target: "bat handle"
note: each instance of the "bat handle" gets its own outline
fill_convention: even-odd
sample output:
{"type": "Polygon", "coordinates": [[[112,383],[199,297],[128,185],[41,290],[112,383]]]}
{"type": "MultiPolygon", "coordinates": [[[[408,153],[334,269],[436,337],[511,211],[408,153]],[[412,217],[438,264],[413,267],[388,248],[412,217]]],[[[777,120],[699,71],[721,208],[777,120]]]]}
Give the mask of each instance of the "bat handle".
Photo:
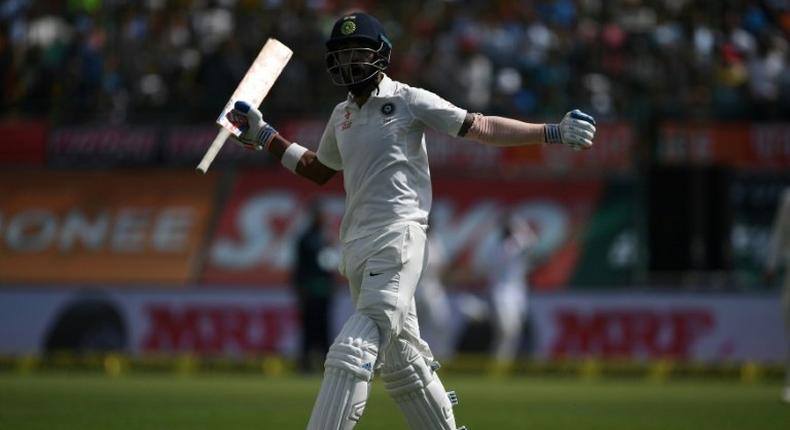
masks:
{"type": "Polygon", "coordinates": [[[231,132],[222,126],[214,139],[211,145],[203,157],[197,168],[198,171],[205,174],[222,147],[224,143],[231,134],[231,132]]]}

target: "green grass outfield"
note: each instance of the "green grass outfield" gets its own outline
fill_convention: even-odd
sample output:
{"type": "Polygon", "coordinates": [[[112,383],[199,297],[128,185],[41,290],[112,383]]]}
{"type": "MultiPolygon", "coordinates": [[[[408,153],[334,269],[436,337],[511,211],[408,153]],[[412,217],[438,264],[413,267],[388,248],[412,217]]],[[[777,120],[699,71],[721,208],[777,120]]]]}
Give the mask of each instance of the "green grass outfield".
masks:
{"type": "MultiPolygon", "coordinates": [[[[89,429],[183,430],[304,429],[319,382],[317,377],[245,375],[200,375],[182,376],[166,374],[108,376],[97,374],[45,373],[23,375],[0,374],[0,429],[18,430],[89,429]]],[[[732,430],[790,429],[790,406],[779,402],[781,385],[774,382],[747,384],[735,381],[708,380],[651,382],[642,380],[588,380],[521,376],[510,378],[458,375],[449,375],[445,386],[458,392],[462,404],[456,408],[457,421],[473,430],[511,429],[692,430],[732,430]]],[[[378,380],[358,429],[405,429],[405,424],[378,380]]]]}

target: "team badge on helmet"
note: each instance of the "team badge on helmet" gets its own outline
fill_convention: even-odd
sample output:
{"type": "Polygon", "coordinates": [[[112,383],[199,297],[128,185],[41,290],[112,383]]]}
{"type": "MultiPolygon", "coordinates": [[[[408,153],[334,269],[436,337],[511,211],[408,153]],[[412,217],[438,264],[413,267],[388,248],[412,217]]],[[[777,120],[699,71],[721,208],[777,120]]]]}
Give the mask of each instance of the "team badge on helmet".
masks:
{"type": "Polygon", "coordinates": [[[346,20],[341,26],[341,33],[346,36],[351,34],[355,32],[356,30],[356,25],[353,21],[349,20],[346,20]]]}

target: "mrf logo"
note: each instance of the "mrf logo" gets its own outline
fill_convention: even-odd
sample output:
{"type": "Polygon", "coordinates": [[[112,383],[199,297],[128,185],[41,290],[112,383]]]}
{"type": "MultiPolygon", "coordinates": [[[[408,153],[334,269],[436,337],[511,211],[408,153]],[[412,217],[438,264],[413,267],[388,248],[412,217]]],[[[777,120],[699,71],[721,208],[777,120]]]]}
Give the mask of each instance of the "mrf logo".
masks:
{"type": "Polygon", "coordinates": [[[191,352],[204,354],[223,353],[247,353],[280,352],[281,341],[288,336],[295,323],[295,314],[293,309],[286,307],[245,307],[234,305],[197,304],[182,306],[175,306],[164,304],[152,304],[145,308],[148,330],[142,341],[142,350],[146,352],[191,352]]]}
{"type": "Polygon", "coordinates": [[[550,353],[553,358],[587,356],[592,356],[604,358],[623,358],[656,357],[680,359],[689,358],[692,348],[696,342],[711,332],[714,326],[714,319],[710,311],[703,309],[668,310],[644,309],[630,307],[626,309],[615,308],[584,312],[577,309],[558,309],[554,315],[554,321],[558,327],[558,335],[551,344],[550,353]]]}

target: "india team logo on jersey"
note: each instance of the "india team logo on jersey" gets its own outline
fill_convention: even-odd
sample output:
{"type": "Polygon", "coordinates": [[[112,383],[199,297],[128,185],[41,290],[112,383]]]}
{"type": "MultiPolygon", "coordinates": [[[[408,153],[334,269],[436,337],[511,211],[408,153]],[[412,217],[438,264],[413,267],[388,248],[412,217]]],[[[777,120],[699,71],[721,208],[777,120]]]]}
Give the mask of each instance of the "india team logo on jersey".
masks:
{"type": "Polygon", "coordinates": [[[392,102],[388,102],[381,106],[380,110],[383,115],[382,120],[382,126],[386,126],[395,121],[397,118],[393,115],[395,111],[395,106],[392,102]]]}
{"type": "Polygon", "coordinates": [[[389,102],[384,104],[381,108],[382,115],[383,114],[388,116],[393,114],[395,110],[395,105],[391,102],[389,102]]]}

